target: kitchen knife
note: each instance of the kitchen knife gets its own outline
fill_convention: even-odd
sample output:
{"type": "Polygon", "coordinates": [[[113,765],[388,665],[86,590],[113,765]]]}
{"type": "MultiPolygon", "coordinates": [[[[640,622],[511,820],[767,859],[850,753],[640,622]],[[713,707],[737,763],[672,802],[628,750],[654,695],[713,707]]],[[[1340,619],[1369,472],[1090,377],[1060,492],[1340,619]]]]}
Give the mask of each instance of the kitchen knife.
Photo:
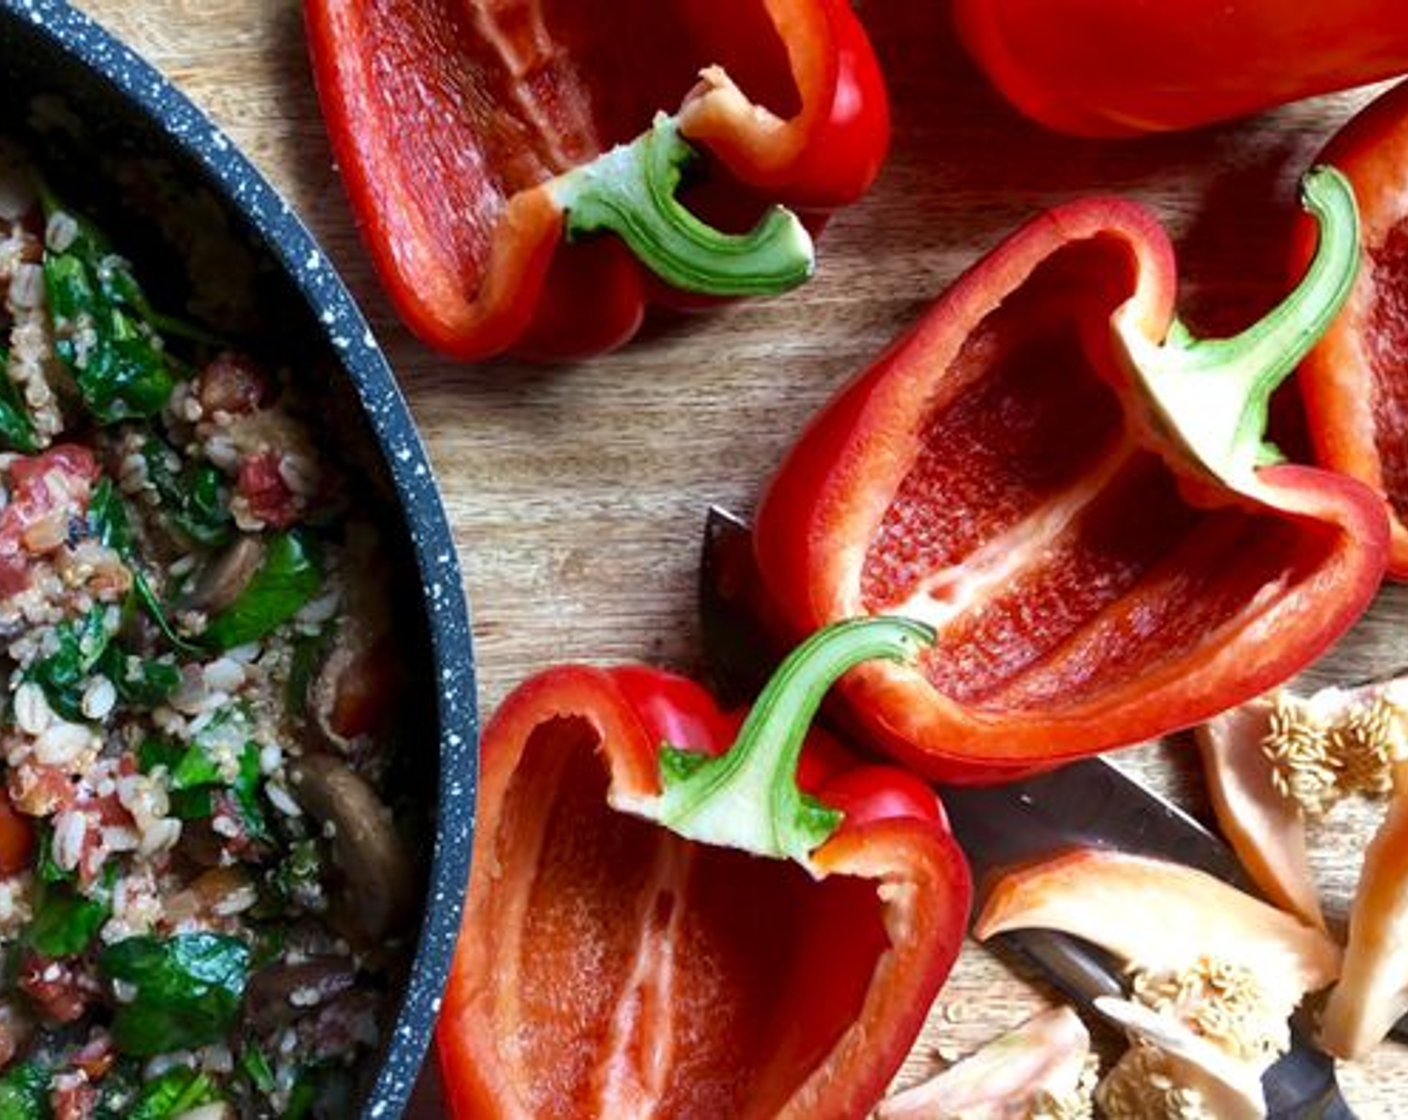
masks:
{"type": "MultiPolygon", "coordinates": [[[[1254,890],[1231,850],[1188,814],[1123,775],[1116,767],[1100,758],[1074,762],[1050,773],[993,787],[947,787],[940,791],[952,827],[972,866],[979,908],[996,871],[1077,846],[1098,846],[1190,864],[1247,890],[1254,890]]],[[[776,665],[776,651],[764,625],[748,526],[741,519],[716,505],[708,511],[700,569],[699,614],[710,682],[720,700],[742,702],[753,697],[776,665]]],[[[1098,1014],[1093,1002],[1101,996],[1124,996],[1123,970],[1106,952],[1077,938],[1048,930],[1023,930],[992,938],[987,944],[1033,965],[1077,1005],[1098,1014]]],[[[1292,1046],[1263,1076],[1269,1114],[1276,1120],[1353,1120],[1353,1114],[1338,1090],[1333,1061],[1295,1033],[1292,1046]]]]}

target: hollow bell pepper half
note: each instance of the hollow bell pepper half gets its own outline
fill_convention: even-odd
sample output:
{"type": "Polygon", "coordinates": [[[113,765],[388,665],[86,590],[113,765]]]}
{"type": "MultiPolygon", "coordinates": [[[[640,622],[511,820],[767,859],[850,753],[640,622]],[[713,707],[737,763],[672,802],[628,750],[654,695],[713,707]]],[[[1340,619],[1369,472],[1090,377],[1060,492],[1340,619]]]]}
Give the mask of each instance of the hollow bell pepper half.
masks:
{"type": "Polygon", "coordinates": [[[1174,315],[1175,269],[1173,247],[1152,214],[1128,200],[1086,198],[1038,215],[953,284],[911,330],[825,404],[788,453],[763,494],[755,519],[754,554],[767,592],[790,635],[806,634],[839,618],[896,613],[932,624],[939,638],[913,665],[862,664],[837,685],[842,715],[868,742],[943,782],[995,781],[1185,728],[1269,689],[1311,662],[1362,613],[1382,580],[1388,533],[1382,503],[1366,485],[1331,472],[1283,462],[1264,438],[1268,399],[1343,303],[1357,267],[1357,224],[1352,192],[1339,174],[1323,169],[1305,180],[1304,199],[1323,221],[1320,249],[1301,282],[1267,317],[1233,338],[1199,342],[1174,315]]]}
{"type": "Polygon", "coordinates": [[[402,320],[429,345],[455,358],[477,359],[508,352],[546,359],[583,356],[621,345],[637,332],[647,303],[693,308],[710,297],[777,293],[805,280],[814,266],[810,235],[829,211],[859,199],[876,176],[889,144],[889,110],[883,80],[869,40],[846,0],[604,0],[507,6],[476,0],[304,0],[309,47],[328,134],[355,216],[384,287],[402,320]],[[709,175],[689,196],[690,205],[731,229],[758,218],[748,234],[723,233],[676,198],[684,165],[706,153],[709,175]]]}
{"type": "MultiPolygon", "coordinates": [[[[1346,307],[1302,365],[1296,378],[1316,459],[1324,465],[1362,480],[1381,492],[1389,505],[1392,534],[1390,575],[1408,579],[1408,85],[1399,84],[1377,98],[1333,137],[1320,158],[1334,163],[1354,184],[1363,224],[1361,272],[1346,307]]],[[[1314,230],[1302,225],[1295,230],[1291,265],[1299,268],[1313,250],[1314,230]]],[[[1408,36],[1408,22],[1398,17],[1408,36]]]]}
{"type": "Polygon", "coordinates": [[[1408,73],[1408,25],[1399,0],[1347,0],[1335,4],[1289,3],[1284,0],[1174,0],[1158,4],[1108,0],[955,0],[953,12],[961,40],[993,85],[1022,113],[1053,130],[1083,137],[1119,137],[1192,128],[1239,117],[1296,100],[1408,73]]]}
{"type": "Polygon", "coordinates": [[[462,930],[437,1031],[437,1051],[451,1117],[862,1117],[877,1102],[915,1040],[960,947],[972,898],[968,870],[932,790],[905,770],[860,762],[809,724],[826,682],[856,656],[912,656],[913,643],[930,635],[910,622],[863,620],[824,632],[785,662],[746,716],[722,711],[707,690],[687,679],[644,667],[555,666],[522,683],[498,708],[483,736],[475,858],[462,930]]]}

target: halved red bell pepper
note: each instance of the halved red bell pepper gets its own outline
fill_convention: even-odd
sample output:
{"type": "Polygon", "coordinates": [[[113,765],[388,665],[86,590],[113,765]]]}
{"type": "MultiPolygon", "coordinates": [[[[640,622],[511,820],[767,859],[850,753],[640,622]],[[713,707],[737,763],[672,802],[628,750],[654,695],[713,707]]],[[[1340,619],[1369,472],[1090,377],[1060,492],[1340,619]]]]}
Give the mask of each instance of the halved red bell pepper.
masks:
{"type": "Polygon", "coordinates": [[[861,196],[877,173],[889,142],[888,104],[875,56],[847,0],[620,0],[507,6],[477,0],[305,0],[309,44],[330,139],[359,224],[385,288],[405,322],[427,343],[457,358],[480,358],[508,351],[550,357],[581,355],[623,344],[638,330],[646,302],[691,303],[685,292],[725,295],[775,292],[801,281],[811,271],[810,241],[796,219],[771,210],[748,237],[723,235],[692,217],[673,197],[681,165],[697,144],[717,165],[703,201],[710,213],[735,220],[776,202],[822,215],[861,196]],[[662,283],[648,276],[618,238],[577,238],[600,227],[614,229],[662,283]],[[651,127],[657,113],[679,111],[651,127]]]}
{"type": "Polygon", "coordinates": [[[1355,205],[1342,177],[1325,170],[1307,180],[1307,200],[1325,223],[1320,251],[1301,285],[1269,317],[1233,339],[1197,343],[1173,315],[1175,260],[1167,238],[1148,212],[1121,200],[1080,200],[1035,218],[955,283],[915,327],[826,405],[790,452],[764,495],[755,522],[755,557],[768,590],[792,634],[805,634],[838,618],[896,613],[929,622],[940,635],[916,666],[864,664],[839,683],[845,711],[871,741],[942,780],[978,781],[1039,769],[1191,725],[1280,682],[1320,654],[1367,606],[1385,569],[1387,530],[1381,501],[1363,484],[1327,471],[1280,463],[1263,438],[1268,397],[1337,311],[1352,282],[1357,259],[1355,205]]]}
{"type": "Polygon", "coordinates": [[[1310,96],[1351,87],[1408,72],[1408,27],[1401,0],[1345,0],[1333,4],[1280,0],[1169,0],[1163,3],[1132,3],[1127,0],[955,0],[954,15],[963,44],[996,88],[1019,110],[1050,129],[1081,136],[1112,137],[1184,129],[1229,119],[1310,96]]]}
{"type": "MultiPolygon", "coordinates": [[[[1401,84],[1375,100],[1332,139],[1321,157],[1339,167],[1353,184],[1360,204],[1363,226],[1361,271],[1346,307],[1300,368],[1298,383],[1317,460],[1331,468],[1360,479],[1384,494],[1389,507],[1393,538],[1389,574],[1408,579],[1408,85],[1401,84]]],[[[1314,230],[1303,226],[1296,231],[1292,260],[1299,267],[1313,250],[1314,230]]],[[[1408,21],[1399,9],[1399,23],[1408,30],[1408,21]]]]}
{"type": "Polygon", "coordinates": [[[644,668],[555,667],[522,684],[499,708],[483,734],[475,857],[463,926],[436,1036],[445,1094],[453,1117],[699,1116],[828,1118],[862,1116],[878,1100],[911,1046],[960,948],[971,899],[969,875],[931,789],[903,770],[860,763],[808,725],[827,683],[858,657],[910,656],[924,628],[896,620],[867,620],[824,632],[787,660],[742,724],[690,680],[644,668]]]}

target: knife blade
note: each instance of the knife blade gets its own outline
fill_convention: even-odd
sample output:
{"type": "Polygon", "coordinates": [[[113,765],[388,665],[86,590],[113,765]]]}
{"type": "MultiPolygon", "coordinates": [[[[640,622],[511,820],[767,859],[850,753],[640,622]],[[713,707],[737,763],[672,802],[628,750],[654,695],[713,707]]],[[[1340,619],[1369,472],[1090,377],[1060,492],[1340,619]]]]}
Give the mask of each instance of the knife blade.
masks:
{"type": "MultiPolygon", "coordinates": [[[[1100,846],[1189,864],[1254,893],[1254,889],[1230,848],[1190,815],[1121,773],[1114,765],[1098,757],[1069,764],[1053,772],[999,786],[942,788],[940,792],[951,826],[972,867],[979,908],[998,870],[1078,846],[1100,846]]],[[[698,607],[709,682],[722,701],[742,702],[757,694],[779,659],[763,620],[765,616],[747,522],[719,506],[709,507],[700,564],[698,607]]],[[[1050,930],[1021,930],[990,939],[987,945],[1032,965],[1078,1006],[1099,1015],[1093,1001],[1102,996],[1124,997],[1123,970],[1109,954],[1083,940],[1050,930]]],[[[1292,1047],[1262,1077],[1270,1116],[1276,1120],[1355,1120],[1339,1091],[1333,1061],[1293,1031],[1292,1047]]]]}

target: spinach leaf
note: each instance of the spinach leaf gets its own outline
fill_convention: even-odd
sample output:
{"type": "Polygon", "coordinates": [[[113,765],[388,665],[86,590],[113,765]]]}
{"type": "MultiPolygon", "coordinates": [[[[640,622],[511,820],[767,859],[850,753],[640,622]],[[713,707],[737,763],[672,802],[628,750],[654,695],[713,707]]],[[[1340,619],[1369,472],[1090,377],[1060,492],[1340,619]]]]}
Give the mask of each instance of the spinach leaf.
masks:
{"type": "Polygon", "coordinates": [[[49,306],[56,333],[55,352],[69,370],[90,413],[102,424],[158,414],[172,394],[176,379],[157,333],[130,308],[114,301],[98,279],[103,261],[76,253],[73,247],[61,254],[45,253],[44,269],[49,306]]]}
{"type": "Polygon", "coordinates": [[[253,840],[272,843],[274,837],[260,799],[259,793],[263,778],[260,762],[260,748],[255,742],[247,742],[241,754],[239,771],[231,787],[232,795],[246,831],[253,840]]]}
{"type": "MultiPolygon", "coordinates": [[[[164,767],[170,775],[174,775],[186,757],[196,747],[185,747],[172,741],[149,737],[140,744],[137,754],[138,765],[143,773],[150,773],[159,766],[164,767]]],[[[211,816],[214,810],[213,795],[208,785],[197,785],[191,788],[177,788],[173,785],[168,794],[171,814],[181,820],[202,819],[211,816]]],[[[191,774],[199,764],[193,760],[187,767],[187,776],[204,776],[191,774]]],[[[218,781],[219,775],[211,765],[209,782],[218,781]]]]}
{"type": "Polygon", "coordinates": [[[125,504],[111,480],[105,477],[97,483],[90,499],[88,518],[89,531],[101,544],[116,551],[133,574],[133,589],[137,598],[170,643],[179,650],[191,653],[195,648],[176,633],[166,615],[164,607],[142,571],[133,547],[130,524],[125,504]]]}
{"type": "Polygon", "coordinates": [[[170,769],[172,789],[182,790],[224,783],[225,778],[217,759],[234,757],[237,752],[244,749],[252,730],[252,719],[247,709],[241,705],[234,705],[220,710],[195,734],[189,746],[185,748],[170,769]]]}
{"type": "Polygon", "coordinates": [[[283,1114],[284,1120],[303,1120],[310,1112],[317,1099],[322,1070],[317,1066],[311,1066],[303,1071],[290,1089],[287,1106],[283,1114]]]}
{"type": "Polygon", "coordinates": [[[322,889],[323,865],[317,842],[310,837],[288,843],[285,857],[265,878],[266,889],[263,893],[258,908],[254,913],[255,917],[274,918],[282,916],[292,909],[315,910],[324,904],[322,889]]]}
{"type": "Polygon", "coordinates": [[[36,873],[41,883],[52,883],[65,882],[74,878],[74,873],[63,869],[54,861],[52,852],[53,838],[53,826],[47,821],[40,821],[37,826],[37,838],[35,864],[36,873]]]}
{"type": "Polygon", "coordinates": [[[220,1097],[213,1082],[207,1074],[183,1068],[175,1068],[146,1083],[125,1114],[128,1120],[169,1120],[201,1105],[218,1101],[220,1097]]]}
{"type": "Polygon", "coordinates": [[[26,1061],[10,1067],[0,1079],[0,1120],[46,1120],[50,1117],[49,1094],[50,1072],[34,1061],[26,1061]]]}
{"type": "Polygon", "coordinates": [[[168,660],[140,658],[127,653],[115,644],[109,646],[100,665],[101,670],[113,684],[121,701],[129,707],[148,710],[162,704],[179,686],[181,678],[179,669],[168,660]]]}
{"type": "Polygon", "coordinates": [[[273,1069],[263,1051],[255,1043],[247,1043],[240,1056],[239,1067],[257,1092],[268,1094],[275,1088],[275,1079],[273,1069]]]}
{"type": "Polygon", "coordinates": [[[149,774],[159,766],[164,766],[169,773],[180,760],[185,748],[170,740],[152,736],[146,738],[139,744],[136,755],[139,769],[145,774],[149,774]]]}
{"type": "Polygon", "coordinates": [[[111,891],[105,891],[102,897],[88,897],[67,886],[55,884],[46,886],[40,893],[33,917],[24,933],[24,942],[42,956],[56,958],[82,954],[89,948],[111,913],[111,891]]]}
{"type": "Polygon", "coordinates": [[[61,623],[55,629],[57,646],[54,652],[34,663],[26,672],[26,678],[40,685],[52,709],[67,720],[78,721],[84,718],[81,706],[83,691],[89,678],[102,659],[120,622],[119,611],[99,603],[82,618],[61,623]]]}
{"type": "Polygon", "coordinates": [[[119,1052],[146,1058],[168,1050],[192,1048],[221,1040],[237,1018],[247,979],[250,951],[245,942],[233,937],[207,933],[189,933],[163,939],[147,936],[132,937],[108,946],[99,957],[99,971],[106,979],[122,981],[136,988],[132,1001],[118,1004],[112,1023],[112,1031],[119,1052]]]}
{"type": "Polygon", "coordinates": [[[8,352],[0,347],[0,449],[32,454],[38,451],[37,437],[32,422],[21,398],[18,386],[13,382],[5,371],[9,359],[8,352]]]}
{"type": "Polygon", "coordinates": [[[172,790],[183,791],[219,784],[222,779],[221,772],[205,750],[198,744],[192,744],[185,752],[171,773],[170,782],[172,790]]]}
{"type": "Polygon", "coordinates": [[[295,531],[276,534],[269,539],[263,563],[236,601],[211,621],[202,638],[204,643],[220,650],[230,649],[262,638],[290,619],[316,595],[322,584],[322,572],[314,539],[305,532],[295,531]]]}
{"type": "Polygon", "coordinates": [[[43,267],[49,308],[55,331],[55,352],[71,373],[89,412],[102,424],[158,414],[170,397],[178,374],[151,318],[151,309],[127,262],[115,254],[94,225],[62,207],[47,189],[41,189],[46,220],[62,210],[77,224],[77,232],[63,251],[45,250],[43,267]]]}
{"type": "Polygon", "coordinates": [[[307,718],[309,688],[323,663],[338,629],[334,622],[323,626],[316,634],[299,636],[294,642],[286,684],[284,690],[284,702],[289,715],[301,722],[307,718]]]}
{"type": "Polygon", "coordinates": [[[142,452],[149,479],[156,491],[163,514],[177,533],[199,544],[214,547],[227,543],[233,526],[221,472],[209,463],[197,464],[181,469],[179,456],[160,438],[152,435],[144,442],[142,452]]]}
{"type": "Polygon", "coordinates": [[[114,550],[126,561],[132,553],[130,525],[125,505],[112,480],[104,475],[95,486],[89,499],[88,518],[89,533],[103,546],[114,550]]]}
{"type": "Polygon", "coordinates": [[[129,1120],[129,1113],[142,1088],[141,1063],[135,1059],[118,1058],[98,1083],[98,1094],[94,1109],[92,1120],[129,1120]]]}
{"type": "Polygon", "coordinates": [[[214,812],[214,792],[209,785],[185,790],[172,790],[168,795],[171,814],[182,821],[210,818],[214,812]]]}

